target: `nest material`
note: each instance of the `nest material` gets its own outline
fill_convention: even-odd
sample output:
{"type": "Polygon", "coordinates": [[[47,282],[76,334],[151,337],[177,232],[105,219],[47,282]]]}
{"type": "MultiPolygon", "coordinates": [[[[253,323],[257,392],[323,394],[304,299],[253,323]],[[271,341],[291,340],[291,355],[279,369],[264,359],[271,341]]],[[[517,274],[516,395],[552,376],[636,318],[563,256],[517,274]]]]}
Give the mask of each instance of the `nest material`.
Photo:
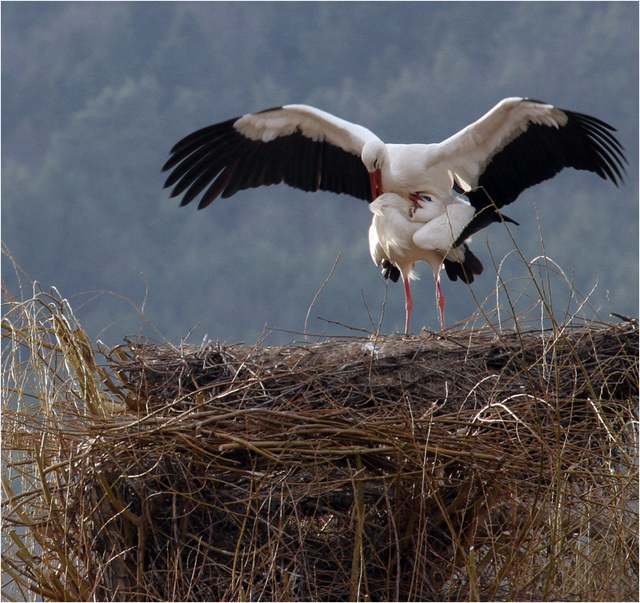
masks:
{"type": "MultiPolygon", "coordinates": [[[[209,344],[198,347],[174,347],[133,340],[109,353],[110,374],[94,366],[99,378],[129,409],[111,418],[74,415],[54,438],[65,451],[64,477],[46,494],[65,515],[52,539],[76,556],[56,577],[67,600],[380,600],[597,600],[634,597],[637,590],[637,444],[633,434],[638,387],[638,334],[636,321],[616,325],[594,325],[578,330],[504,334],[468,332],[408,338],[361,339],[265,349],[209,344]]],[[[93,361],[85,345],[76,356],[93,361]]]]}
{"type": "Polygon", "coordinates": [[[637,394],[638,377],[634,366],[639,351],[635,324],[569,333],[500,335],[461,334],[432,338],[353,340],[273,349],[223,347],[214,343],[199,348],[174,348],[131,342],[112,361],[128,393],[129,404],[141,417],[132,423],[101,426],[80,486],[100,507],[102,560],[118,558],[105,573],[105,594],[166,600],[441,600],[483,596],[484,598],[542,597],[546,594],[543,578],[526,585],[526,580],[504,580],[521,565],[538,563],[542,571],[550,556],[563,555],[563,543],[570,533],[574,539],[610,537],[610,517],[588,505],[603,505],[615,487],[593,475],[625,461],[620,438],[611,436],[629,423],[629,401],[637,394]],[[539,552],[535,563],[529,549],[533,534],[559,553],[539,552]],[[104,500],[107,483],[114,500],[104,500]]]}

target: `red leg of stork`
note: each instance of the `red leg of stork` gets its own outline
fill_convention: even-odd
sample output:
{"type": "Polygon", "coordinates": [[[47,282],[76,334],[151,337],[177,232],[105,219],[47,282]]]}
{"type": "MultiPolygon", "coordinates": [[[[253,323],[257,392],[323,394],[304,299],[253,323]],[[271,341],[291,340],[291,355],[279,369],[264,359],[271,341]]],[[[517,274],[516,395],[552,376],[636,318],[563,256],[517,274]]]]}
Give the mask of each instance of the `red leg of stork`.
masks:
{"type": "Polygon", "coordinates": [[[413,307],[413,303],[409,283],[409,278],[403,279],[405,292],[405,309],[406,313],[405,318],[405,334],[409,335],[411,311],[413,307]]]}
{"type": "Polygon", "coordinates": [[[436,286],[436,295],[441,329],[444,330],[445,326],[445,299],[440,284],[439,271],[434,275],[436,286]]]}

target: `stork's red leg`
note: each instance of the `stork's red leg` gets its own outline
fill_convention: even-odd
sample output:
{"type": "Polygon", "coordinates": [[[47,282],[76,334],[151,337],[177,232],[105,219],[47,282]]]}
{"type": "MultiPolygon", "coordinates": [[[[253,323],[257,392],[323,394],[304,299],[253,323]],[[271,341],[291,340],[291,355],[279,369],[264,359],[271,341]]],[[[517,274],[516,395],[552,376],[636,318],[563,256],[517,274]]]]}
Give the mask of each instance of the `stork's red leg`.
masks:
{"type": "Polygon", "coordinates": [[[405,292],[405,309],[406,313],[405,322],[405,334],[409,335],[411,311],[413,307],[413,303],[409,283],[409,278],[403,279],[405,292]]]}
{"type": "Polygon", "coordinates": [[[444,330],[445,326],[445,299],[440,284],[439,272],[434,274],[435,281],[436,285],[436,295],[441,329],[444,330]]]}

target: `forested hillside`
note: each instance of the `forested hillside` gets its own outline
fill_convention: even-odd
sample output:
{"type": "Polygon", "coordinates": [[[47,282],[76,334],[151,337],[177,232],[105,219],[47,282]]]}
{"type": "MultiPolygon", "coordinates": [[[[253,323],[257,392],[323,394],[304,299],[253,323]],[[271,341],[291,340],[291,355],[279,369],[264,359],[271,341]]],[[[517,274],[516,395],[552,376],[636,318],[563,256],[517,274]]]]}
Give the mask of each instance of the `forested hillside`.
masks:
{"type": "MultiPolygon", "coordinates": [[[[590,173],[569,171],[524,193],[506,213],[522,224],[510,230],[527,261],[546,251],[584,296],[597,285],[582,313],[607,319],[610,311],[636,316],[638,302],[638,4],[630,2],[473,3],[175,2],[2,2],[2,240],[25,274],[16,279],[12,263],[3,257],[3,280],[11,294],[31,296],[30,278],[69,297],[89,335],[111,344],[141,331],[156,337],[181,338],[198,325],[191,341],[203,338],[255,342],[266,326],[285,330],[269,336],[267,345],[298,339],[309,307],[341,253],[334,271],[310,312],[309,333],[330,335],[350,333],[341,324],[375,331],[384,310],[383,333],[391,333],[403,326],[403,292],[399,285],[386,286],[368,255],[367,232],[371,216],[365,202],[343,196],[301,192],[282,185],[242,192],[199,212],[170,198],[160,170],[172,145],[191,130],[249,112],[292,102],[311,104],[363,125],[388,142],[439,142],[474,120],[505,96],[526,96],[599,117],[615,126],[630,162],[624,186],[619,190],[590,173]],[[140,310],[158,333],[140,319],[140,310]]],[[[449,324],[470,316],[496,286],[496,269],[515,245],[505,228],[496,224],[474,238],[473,246],[486,271],[471,287],[443,279],[449,324]]],[[[414,289],[414,329],[438,326],[432,278],[427,267],[414,289]]],[[[557,312],[576,311],[578,300],[556,276],[550,282],[557,312]]],[[[517,289],[528,274],[518,254],[510,253],[500,272],[517,289]]],[[[536,293],[528,289],[518,308],[531,312],[536,293]]]]}

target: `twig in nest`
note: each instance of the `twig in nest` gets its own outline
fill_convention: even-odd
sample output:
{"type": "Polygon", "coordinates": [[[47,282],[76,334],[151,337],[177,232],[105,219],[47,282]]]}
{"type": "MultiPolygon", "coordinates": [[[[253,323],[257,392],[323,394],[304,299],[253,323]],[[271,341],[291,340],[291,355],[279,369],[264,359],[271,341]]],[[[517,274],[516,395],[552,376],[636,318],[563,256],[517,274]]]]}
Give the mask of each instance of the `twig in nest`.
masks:
{"type": "Polygon", "coordinates": [[[338,263],[341,256],[341,252],[339,252],[329,274],[318,291],[316,293],[309,307],[305,318],[304,329],[305,336],[305,340],[308,341],[308,322],[310,313],[317,299],[329,281],[338,263]]]}

